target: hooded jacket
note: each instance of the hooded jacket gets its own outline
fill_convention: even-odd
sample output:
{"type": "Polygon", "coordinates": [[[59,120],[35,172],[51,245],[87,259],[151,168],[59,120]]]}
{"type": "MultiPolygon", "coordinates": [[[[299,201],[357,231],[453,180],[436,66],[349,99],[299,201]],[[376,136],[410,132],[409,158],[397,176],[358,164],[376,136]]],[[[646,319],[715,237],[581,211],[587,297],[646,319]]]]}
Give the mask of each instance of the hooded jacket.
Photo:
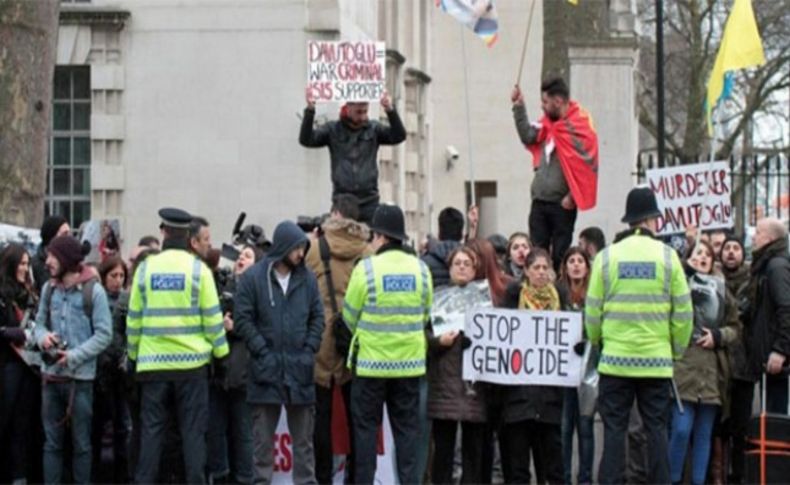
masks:
{"type": "Polygon", "coordinates": [[[235,331],[245,341],[250,354],[247,377],[247,401],[253,404],[309,405],[315,402],[314,375],[314,359],[320,345],[324,322],[324,314],[317,282],[315,277],[302,263],[292,269],[287,292],[283,292],[275,274],[275,264],[285,259],[291,251],[301,244],[310,245],[309,241],[301,229],[292,222],[286,221],[279,224],[274,233],[272,246],[267,256],[244,273],[239,281],[234,309],[235,331]]]}
{"type": "MultiPolygon", "coordinates": [[[[371,251],[367,243],[369,232],[368,228],[358,222],[348,219],[329,219],[321,226],[330,250],[330,268],[338,312],[342,313],[343,303],[349,280],[354,267],[359,260],[370,255],[371,251]]],[[[336,385],[341,385],[350,380],[351,375],[345,364],[345,358],[336,351],[332,322],[333,312],[326,277],[324,264],[321,258],[319,240],[311,240],[310,248],[306,255],[305,261],[308,268],[315,274],[324,308],[325,324],[319,350],[316,356],[315,369],[315,383],[326,388],[331,387],[333,379],[336,385]]]]}
{"type": "Polygon", "coordinates": [[[452,251],[461,246],[460,242],[452,240],[444,240],[440,241],[430,241],[426,253],[420,258],[429,268],[434,286],[434,290],[446,286],[450,283],[449,270],[447,263],[447,259],[452,251]]]}
{"type": "Polygon", "coordinates": [[[755,381],[759,378],[771,352],[777,352],[790,358],[790,255],[788,255],[788,243],[786,239],[779,239],[753,253],[752,276],[748,290],[750,305],[748,321],[745,326],[745,342],[749,367],[749,380],[755,381]]]}

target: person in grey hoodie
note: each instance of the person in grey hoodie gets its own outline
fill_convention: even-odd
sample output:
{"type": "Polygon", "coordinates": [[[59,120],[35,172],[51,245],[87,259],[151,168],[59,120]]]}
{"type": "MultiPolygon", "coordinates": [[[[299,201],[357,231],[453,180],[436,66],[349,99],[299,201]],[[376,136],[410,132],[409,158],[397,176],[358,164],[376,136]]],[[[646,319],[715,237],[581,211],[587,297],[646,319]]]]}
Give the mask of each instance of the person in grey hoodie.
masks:
{"type": "Polygon", "coordinates": [[[92,284],[91,299],[91,317],[84,310],[84,285],[97,278],[94,270],[81,264],[87,250],[72,236],[59,236],[52,240],[47,248],[46,266],[52,278],[42,288],[42,296],[35,321],[34,339],[46,356],[42,370],[43,395],[42,400],[42,418],[45,435],[44,456],[44,483],[61,483],[62,477],[65,432],[69,423],[72,436],[72,470],[74,483],[89,483],[91,471],[91,427],[93,403],[93,381],[95,377],[97,356],[110,344],[112,333],[111,318],[107,295],[99,282],[92,284]]]}
{"type": "Polygon", "coordinates": [[[313,441],[315,392],[314,383],[315,354],[320,346],[324,323],[323,307],[316,278],[305,266],[303,260],[310,243],[300,228],[291,221],[284,221],[276,227],[270,252],[264,259],[245,272],[239,280],[234,310],[235,331],[245,342],[250,354],[248,365],[247,400],[252,405],[254,452],[254,479],[256,483],[271,483],[274,462],[273,437],[284,405],[293,442],[294,463],[292,481],[298,484],[315,483],[313,441]]]}

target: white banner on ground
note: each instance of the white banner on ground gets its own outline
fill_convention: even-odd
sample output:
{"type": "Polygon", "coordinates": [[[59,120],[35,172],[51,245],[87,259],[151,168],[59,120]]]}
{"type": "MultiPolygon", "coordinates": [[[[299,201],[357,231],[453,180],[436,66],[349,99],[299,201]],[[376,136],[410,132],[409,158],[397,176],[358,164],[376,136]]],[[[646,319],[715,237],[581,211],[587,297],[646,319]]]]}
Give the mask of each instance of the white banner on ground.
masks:
{"type": "Polygon", "coordinates": [[[435,291],[431,313],[431,323],[436,336],[456,330],[464,331],[467,311],[477,308],[490,308],[492,305],[489,287],[487,279],[470,283],[463,287],[457,286],[446,286],[435,291]]]}
{"type": "Polygon", "coordinates": [[[733,226],[733,216],[731,200],[732,185],[727,162],[721,161],[710,163],[703,163],[647,170],[647,184],[655,194],[662,215],[659,219],[658,235],[666,235],[684,232],[687,226],[692,225],[702,229],[729,228],[733,226]]]}
{"type": "Polygon", "coordinates": [[[386,72],[385,68],[386,50],[384,42],[361,41],[310,41],[307,45],[308,66],[307,85],[317,102],[367,102],[380,100],[384,92],[386,72]]]}
{"type": "MultiPolygon", "coordinates": [[[[272,479],[272,485],[288,485],[293,483],[292,473],[294,462],[294,457],[292,447],[292,439],[287,424],[287,415],[284,407],[280,416],[277,429],[273,438],[274,444],[274,471],[272,479]]],[[[394,443],[387,411],[385,406],[382,423],[384,443],[384,454],[377,457],[376,483],[396,483],[394,443]]],[[[343,485],[345,461],[335,459],[336,466],[333,476],[333,484],[343,485]]]]}
{"type": "Polygon", "coordinates": [[[473,343],[463,354],[463,380],[480,381],[509,385],[544,385],[577,387],[581,379],[582,358],[574,352],[573,346],[582,339],[582,313],[571,312],[489,309],[476,309],[467,313],[465,334],[473,343]]]}

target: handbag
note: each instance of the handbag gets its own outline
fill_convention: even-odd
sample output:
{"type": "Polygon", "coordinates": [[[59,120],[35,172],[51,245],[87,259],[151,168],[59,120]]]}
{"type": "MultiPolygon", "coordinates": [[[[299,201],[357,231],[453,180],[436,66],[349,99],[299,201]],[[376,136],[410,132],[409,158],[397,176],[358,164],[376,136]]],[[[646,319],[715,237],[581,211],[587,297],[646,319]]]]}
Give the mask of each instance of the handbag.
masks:
{"type": "Polygon", "coordinates": [[[597,370],[598,358],[598,352],[588,340],[585,346],[585,350],[582,359],[583,376],[580,384],[578,390],[579,411],[581,416],[592,417],[595,412],[598,394],[598,389],[600,377],[597,370]]]}
{"type": "Polygon", "coordinates": [[[338,310],[336,298],[336,294],[332,278],[330,264],[330,249],[326,238],[322,235],[319,239],[319,246],[320,254],[324,267],[326,280],[332,312],[330,323],[335,341],[335,348],[338,354],[347,359],[351,345],[352,333],[344,321],[341,314],[338,310]]]}

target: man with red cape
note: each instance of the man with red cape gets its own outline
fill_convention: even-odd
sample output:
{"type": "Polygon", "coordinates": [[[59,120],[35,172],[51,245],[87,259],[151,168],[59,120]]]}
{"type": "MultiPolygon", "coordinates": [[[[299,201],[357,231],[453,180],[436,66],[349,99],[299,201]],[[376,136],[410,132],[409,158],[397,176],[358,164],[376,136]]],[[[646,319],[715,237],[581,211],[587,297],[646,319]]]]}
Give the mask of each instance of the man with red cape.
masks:
{"type": "Polygon", "coordinates": [[[559,271],[562,258],[572,241],[577,210],[587,210],[595,207],[597,199],[598,143],[590,115],[575,101],[570,100],[569,88],[563,79],[558,77],[545,80],[541,86],[541,105],[544,115],[537,123],[529,123],[523,97],[518,85],[514,88],[511,98],[515,124],[520,140],[532,154],[534,174],[531,189],[531,208],[529,216],[529,232],[533,245],[544,248],[551,253],[555,271],[559,271]]]}

